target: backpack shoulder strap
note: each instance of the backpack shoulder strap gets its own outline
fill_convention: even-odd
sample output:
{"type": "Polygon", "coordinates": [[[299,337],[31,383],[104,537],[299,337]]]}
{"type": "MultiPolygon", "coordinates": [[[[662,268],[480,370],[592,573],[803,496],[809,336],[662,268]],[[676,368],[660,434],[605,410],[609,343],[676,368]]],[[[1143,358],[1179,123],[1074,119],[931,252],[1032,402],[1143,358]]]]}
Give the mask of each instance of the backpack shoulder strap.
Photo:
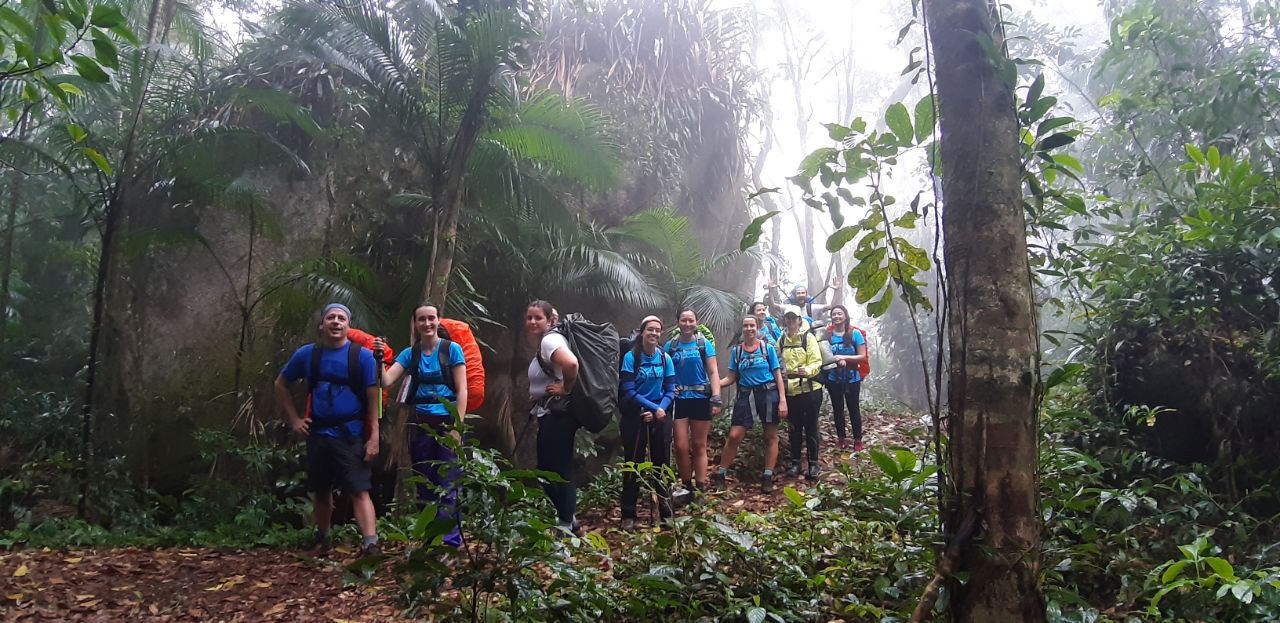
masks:
{"type": "Polygon", "coordinates": [[[705,361],[707,356],[706,346],[707,342],[704,336],[699,332],[697,332],[695,340],[700,356],[700,360],[705,361]]]}
{"type": "Polygon", "coordinates": [[[308,391],[309,396],[314,390],[319,380],[319,372],[323,350],[323,347],[318,341],[312,344],[311,355],[307,373],[308,391]]]}
{"type": "Polygon", "coordinates": [[[406,400],[406,404],[416,404],[417,393],[420,382],[419,375],[423,348],[420,340],[414,342],[410,352],[408,375],[409,391],[405,394],[406,400]]]}
{"type": "Polygon", "coordinates": [[[450,348],[452,343],[449,339],[441,338],[437,347],[437,360],[438,360],[444,385],[451,391],[456,393],[456,389],[452,373],[452,361],[450,355],[450,348]]]}
{"type": "Polygon", "coordinates": [[[362,384],[362,378],[360,364],[360,353],[364,348],[352,341],[348,341],[347,380],[347,384],[358,399],[363,409],[367,407],[367,397],[365,388],[362,384]]]}

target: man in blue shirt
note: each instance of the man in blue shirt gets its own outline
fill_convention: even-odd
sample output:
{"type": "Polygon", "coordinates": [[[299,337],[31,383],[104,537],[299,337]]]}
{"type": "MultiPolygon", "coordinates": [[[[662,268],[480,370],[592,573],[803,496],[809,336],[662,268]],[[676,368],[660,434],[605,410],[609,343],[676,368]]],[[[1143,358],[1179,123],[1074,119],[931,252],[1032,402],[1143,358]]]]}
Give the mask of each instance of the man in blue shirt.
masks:
{"type": "Polygon", "coordinates": [[[360,553],[362,557],[380,553],[377,543],[375,513],[369,493],[371,481],[370,462],[379,452],[378,405],[381,399],[372,352],[351,342],[348,337],[350,310],[344,305],[332,303],[323,308],[320,341],[302,347],[295,352],[275,381],[276,400],[285,412],[292,430],[307,437],[307,460],[308,490],[312,493],[317,532],[312,552],[321,555],[328,549],[333,502],[332,490],[339,486],[350,495],[356,520],[364,537],[360,553]],[[299,417],[289,385],[303,379],[307,380],[311,408],[307,418],[299,417]]]}

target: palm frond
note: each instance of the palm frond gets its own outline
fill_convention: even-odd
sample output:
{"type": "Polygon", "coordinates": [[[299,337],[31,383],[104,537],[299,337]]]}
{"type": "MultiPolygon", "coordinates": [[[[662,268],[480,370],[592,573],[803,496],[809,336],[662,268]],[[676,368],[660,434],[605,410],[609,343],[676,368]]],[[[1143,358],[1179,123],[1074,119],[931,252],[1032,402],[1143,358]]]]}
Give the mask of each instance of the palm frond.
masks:
{"type": "Polygon", "coordinates": [[[702,323],[707,325],[715,334],[724,335],[731,333],[738,327],[744,312],[746,303],[739,295],[706,285],[695,285],[687,288],[682,292],[682,302],[679,306],[693,309],[702,323]]]}
{"type": "Polygon", "coordinates": [[[627,217],[620,231],[627,236],[646,244],[658,253],[661,261],[676,282],[693,282],[701,278],[705,273],[705,261],[695,237],[693,236],[688,219],[678,215],[670,208],[655,208],[627,217]]]}
{"type": "Polygon", "coordinates": [[[623,256],[613,251],[578,245],[566,248],[554,249],[549,253],[550,266],[547,283],[560,285],[566,293],[575,293],[596,296],[627,305],[648,308],[663,308],[667,303],[667,298],[649,283],[644,274],[623,256]]]}

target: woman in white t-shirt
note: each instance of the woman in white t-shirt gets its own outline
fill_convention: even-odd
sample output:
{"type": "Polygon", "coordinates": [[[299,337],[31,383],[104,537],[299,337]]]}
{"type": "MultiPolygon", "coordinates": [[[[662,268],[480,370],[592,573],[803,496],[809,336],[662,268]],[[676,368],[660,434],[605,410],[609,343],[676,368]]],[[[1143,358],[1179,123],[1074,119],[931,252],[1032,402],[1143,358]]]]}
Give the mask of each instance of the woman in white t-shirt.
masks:
{"type": "Polygon", "coordinates": [[[525,330],[539,341],[539,348],[528,369],[532,414],[539,419],[537,446],[537,469],[558,474],[565,482],[545,482],[544,489],[556,509],[560,528],[576,534],[581,530],[575,517],[576,495],[572,475],[575,436],[578,424],[568,409],[569,396],[577,378],[578,360],[569,348],[563,335],[552,330],[553,307],[547,301],[535,300],[528,305],[525,318],[525,330]]]}

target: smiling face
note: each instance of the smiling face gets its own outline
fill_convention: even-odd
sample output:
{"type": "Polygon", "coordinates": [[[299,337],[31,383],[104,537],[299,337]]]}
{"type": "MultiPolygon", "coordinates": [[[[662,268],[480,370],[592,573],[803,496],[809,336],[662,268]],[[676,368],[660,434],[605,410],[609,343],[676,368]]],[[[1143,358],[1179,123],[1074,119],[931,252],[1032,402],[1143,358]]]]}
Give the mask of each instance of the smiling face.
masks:
{"type": "Polygon", "coordinates": [[[762,303],[758,303],[752,308],[752,313],[756,318],[762,322],[767,315],[767,309],[766,305],[762,303]]]}
{"type": "Polygon", "coordinates": [[[697,319],[695,313],[691,310],[685,310],[680,315],[678,319],[678,326],[681,334],[686,336],[691,335],[697,328],[697,319]]]}
{"type": "Polygon", "coordinates": [[[321,329],[326,339],[333,343],[340,343],[346,339],[349,328],[349,317],[343,310],[334,308],[326,312],[322,320],[321,329]]]}
{"type": "Polygon", "coordinates": [[[803,287],[798,287],[793,291],[792,300],[798,303],[802,303],[806,301],[808,297],[807,292],[807,288],[803,287]]]}
{"type": "Polygon", "coordinates": [[[436,307],[432,306],[421,306],[416,309],[414,315],[414,328],[419,338],[425,341],[437,335],[439,323],[438,311],[436,307]]]}
{"type": "Polygon", "coordinates": [[[546,313],[538,306],[530,306],[526,312],[525,323],[526,331],[530,334],[540,336],[546,333],[550,327],[550,319],[546,313]]]}
{"type": "Polygon", "coordinates": [[[843,309],[835,308],[830,311],[831,322],[833,326],[844,327],[848,319],[847,315],[843,309]]]}
{"type": "Polygon", "coordinates": [[[662,330],[662,326],[659,322],[650,321],[643,327],[641,335],[642,343],[647,349],[650,347],[656,347],[661,339],[662,330]]]}
{"type": "Polygon", "coordinates": [[[747,317],[743,319],[741,328],[742,334],[744,340],[754,340],[757,338],[758,328],[758,320],[754,317],[747,317]]]}

